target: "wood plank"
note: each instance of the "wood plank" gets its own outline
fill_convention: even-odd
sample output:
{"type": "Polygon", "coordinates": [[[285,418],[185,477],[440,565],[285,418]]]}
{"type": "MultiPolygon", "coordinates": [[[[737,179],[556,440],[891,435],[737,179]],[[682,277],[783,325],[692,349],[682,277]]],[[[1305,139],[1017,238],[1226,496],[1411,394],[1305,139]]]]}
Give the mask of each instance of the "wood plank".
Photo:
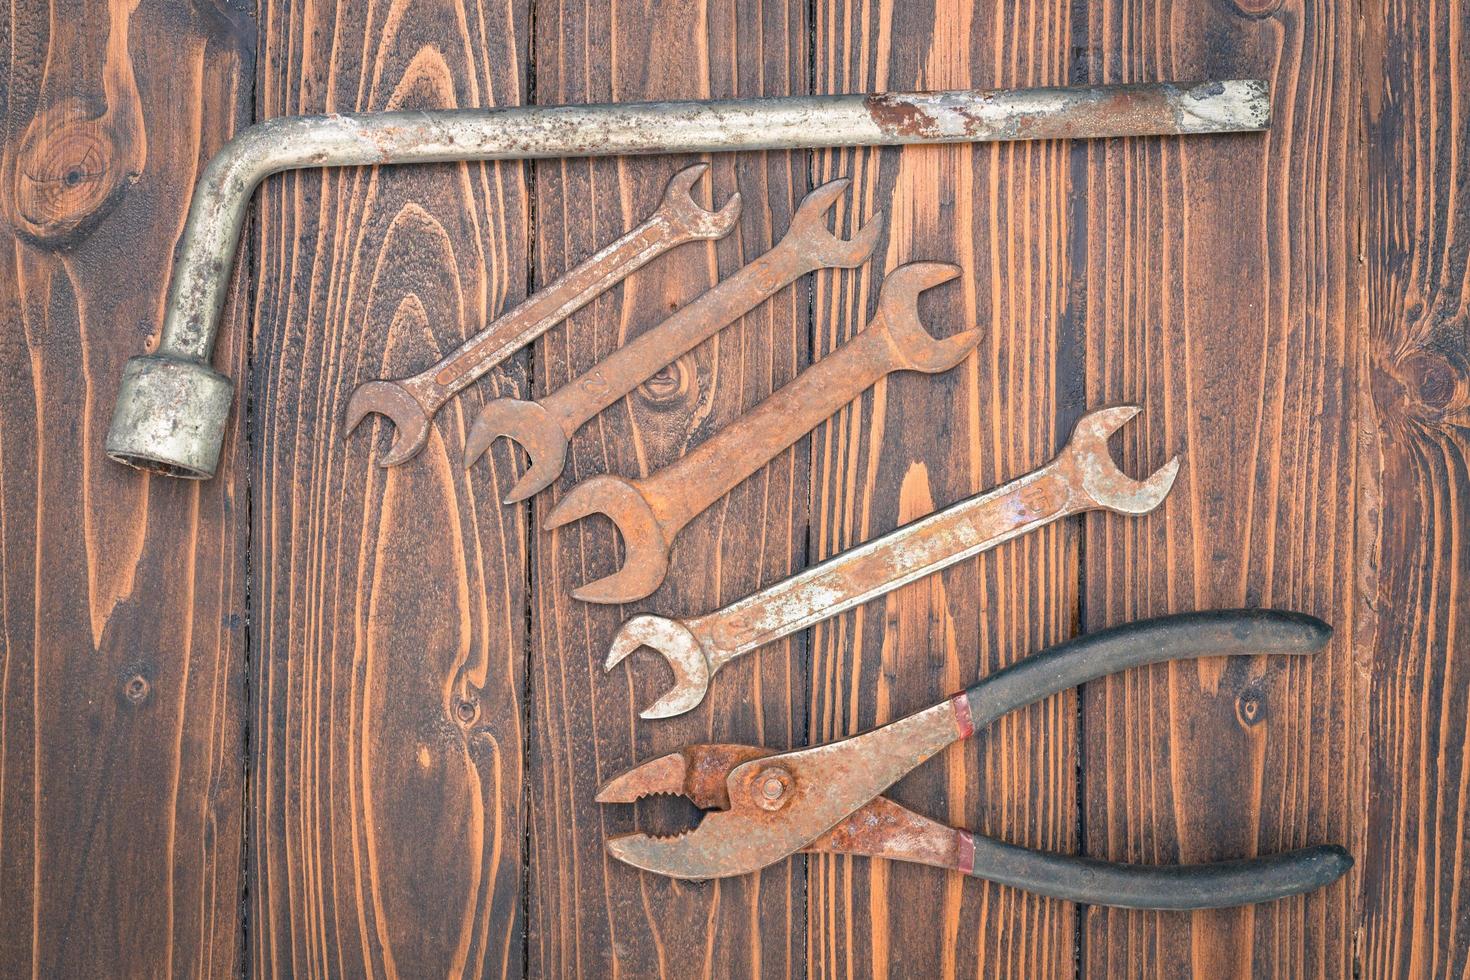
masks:
{"type": "MultiPolygon", "coordinates": [[[[1363,349],[1357,230],[1360,159],[1355,6],[1342,2],[1135,5],[1112,0],[1090,8],[1078,28],[1092,82],[1263,76],[1273,86],[1274,122],[1270,134],[1179,140],[1123,140],[1088,147],[1075,263],[1086,268],[1082,298],[1089,403],[1138,401],[1146,411],[1121,438],[1121,459],[1137,473],[1180,451],[1185,463],[1169,501],[1144,521],[1092,515],[1085,524],[1084,627],[1093,629],[1144,616],[1198,608],[1267,605],[1316,613],[1338,631],[1330,647],[1307,663],[1266,658],[1189,662],[1140,670],[1089,685],[1084,698],[1085,845],[1092,856],[1156,863],[1236,858],[1316,843],[1361,841],[1360,680],[1354,662],[1358,407],[1363,349]]],[[[1082,961],[1087,973],[1170,976],[1347,975],[1352,971],[1354,916],[1352,878],[1315,895],[1237,910],[1174,915],[1089,908],[1084,922],[1082,961]]]]}
{"type": "MultiPolygon", "coordinates": [[[[524,922],[521,904],[525,543],[523,516],[497,502],[514,475],[501,465],[462,469],[459,454],[472,413],[489,395],[525,393],[525,357],[504,366],[442,411],[422,455],[390,471],[376,465],[389,440],[387,421],[373,420],[348,437],[342,427],[345,403],[359,381],[417,372],[525,294],[528,202],[521,166],[476,164],[303,172],[269,182],[258,210],[256,253],[261,276],[255,330],[252,442],[255,652],[250,829],[251,968],[257,975],[501,975],[521,972],[524,922]]],[[[525,100],[527,5],[513,0],[403,5],[265,2],[261,8],[263,47],[258,87],[261,116],[326,111],[517,104],[525,100]]]]}
{"type": "MultiPolygon", "coordinates": [[[[0,903],[0,974],[7,976],[227,975],[238,970],[243,734],[245,515],[238,411],[216,481],[197,483],[144,475],[106,460],[103,443],[124,361],[157,336],[172,252],[198,167],[249,114],[253,25],[210,8],[146,6],[124,0],[55,0],[11,6],[0,28],[0,97],[5,107],[3,187],[5,272],[0,272],[0,354],[6,366],[0,396],[0,903]]],[[[220,369],[238,379],[244,364],[238,311],[245,282],[239,277],[225,318],[235,327],[215,358],[220,369]]]]}
{"type": "Polygon", "coordinates": [[[1364,520],[1381,521],[1364,569],[1363,657],[1373,683],[1367,709],[1368,810],[1363,854],[1361,976],[1464,976],[1470,966],[1464,923],[1470,915],[1470,859],[1465,852],[1465,825],[1470,806],[1470,731],[1466,717],[1470,606],[1470,339],[1466,257],[1470,231],[1470,176],[1463,156],[1470,139],[1470,67],[1464,46],[1470,11],[1463,2],[1423,4],[1374,1],[1365,5],[1364,22],[1374,26],[1363,54],[1368,175],[1365,212],[1367,325],[1373,426],[1364,437],[1381,480],[1377,495],[1363,495],[1364,520]]]}
{"type": "MultiPolygon", "coordinates": [[[[613,571],[620,560],[613,529],[602,517],[536,536],[530,705],[529,974],[536,976],[714,976],[799,974],[803,932],[801,864],[787,861],[755,876],[694,885],[637,872],[605,855],[604,838],[636,829],[676,829],[692,816],[667,799],[607,808],[592,800],[600,783],[632,765],[696,740],[786,746],[801,742],[806,667],[791,644],[780,644],[723,672],[703,705],[679,719],[648,723],[636,715],[663,691],[670,675],[646,650],[608,676],[599,667],[614,629],[636,610],[684,616],[713,609],[797,567],[805,550],[807,477],[804,453],[787,452],[693,522],[677,539],[668,582],[648,600],[626,607],[592,606],[569,598],[571,588],[613,571]]],[[[544,103],[786,94],[803,90],[806,73],[803,4],[778,0],[753,8],[726,0],[614,6],[543,1],[536,6],[536,95],[544,103]]],[[[594,473],[647,474],[671,462],[794,376],[805,360],[807,291],[791,287],[601,415],[575,436],[561,490],[594,473]]],[[[720,202],[738,188],[746,201],[740,228],[717,246],[687,245],[666,256],[536,344],[536,387],[541,394],[558,387],[776,242],[805,188],[804,157],[777,153],[717,158],[700,192],[720,202]]],[[[545,283],[577,259],[636,224],[656,203],[665,179],[690,160],[662,157],[649,160],[555,161],[537,165],[536,280],[545,283]]],[[[550,490],[533,501],[538,526],[558,494],[550,490]]]]}
{"type": "MultiPolygon", "coordinates": [[[[817,294],[815,346],[824,355],[857,331],[876,302],[882,274],[912,259],[954,261],[965,273],[925,303],[925,323],[941,335],[979,323],[988,333],[976,355],[946,376],[897,375],[845,410],[813,437],[813,560],[839,552],[936,508],[1026,473],[1054,454],[1080,408],[1080,377],[1067,337],[1069,147],[1053,142],[817,154],[816,180],[850,173],[860,188],[862,217],[881,209],[891,216],[886,252],[870,271],[817,294]]],[[[1076,615],[1078,564],[1075,527],[1063,524],[1020,539],[814,629],[810,739],[818,743],[854,733],[935,703],[988,673],[1068,635],[1076,615]]],[[[808,862],[808,970],[811,976],[1069,975],[1073,972],[1074,907],[924,867],[846,858],[819,858],[808,862]]],[[[984,3],[938,0],[932,3],[830,4],[815,23],[815,78],[819,91],[1054,85],[1068,82],[1071,4],[1056,2],[984,3]]],[[[969,743],[957,745],[898,785],[893,796],[923,813],[1020,844],[1067,851],[1075,845],[1076,695],[1069,694],[1007,717],[969,743]]]]}

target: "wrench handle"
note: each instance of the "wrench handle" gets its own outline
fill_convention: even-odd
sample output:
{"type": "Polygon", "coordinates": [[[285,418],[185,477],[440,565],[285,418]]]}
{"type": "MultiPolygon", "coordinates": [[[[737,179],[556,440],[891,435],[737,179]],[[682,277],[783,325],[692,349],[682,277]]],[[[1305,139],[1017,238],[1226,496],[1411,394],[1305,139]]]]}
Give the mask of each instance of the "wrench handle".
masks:
{"type": "Polygon", "coordinates": [[[671,541],[687,523],[876,382],[901,364],[880,316],[838,350],[819,361],[681,459],[652,476],[635,482],[652,508],[667,541],[671,541]]]}
{"type": "Polygon", "coordinates": [[[825,266],[823,262],[798,250],[789,236],[677,312],[612,353],[587,372],[548,395],[541,403],[568,436],[656,373],[806,273],[825,266]]]}
{"type": "Polygon", "coordinates": [[[603,248],[495,320],[442,360],[403,382],[431,415],[451,398],[500,363],[637,270],[678,245],[705,237],[677,228],[661,210],[623,236],[603,248]]]}
{"type": "Polygon", "coordinates": [[[976,495],[840,554],[717,611],[685,622],[709,653],[711,673],[738,656],[838,614],[1056,520],[1090,509],[1092,505],[1073,493],[1056,458],[1039,469],[983,495],[976,495]]]}

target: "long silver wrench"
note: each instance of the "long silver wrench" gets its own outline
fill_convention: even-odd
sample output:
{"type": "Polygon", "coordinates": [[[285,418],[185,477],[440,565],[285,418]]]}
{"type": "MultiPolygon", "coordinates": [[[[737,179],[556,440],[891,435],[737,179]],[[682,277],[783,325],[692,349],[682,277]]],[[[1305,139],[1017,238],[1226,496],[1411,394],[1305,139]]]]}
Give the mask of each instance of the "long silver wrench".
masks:
{"type": "Polygon", "coordinates": [[[1141,410],[1126,404],[1085,414],[1060,453],[1041,468],[987,493],[973,496],[840,554],[714,612],[681,621],[645,613],[626,621],[614,636],[604,667],[608,671],[643,646],[661,653],[674,673],[674,685],[640,716],[649,719],[673,717],[695,708],[705,697],[711,677],[726,664],[740,656],[1045,525],[1085,511],[1104,510],[1127,515],[1144,515],[1159,506],[1172,488],[1180,466],[1177,455],[1143,481],[1132,480],[1115,465],[1107,446],[1109,437],[1141,410]]]}
{"type": "Polygon", "coordinates": [[[658,208],[642,223],[563,274],[558,279],[494,320],[446,357],[419,374],[401,379],[369,381],[359,386],[348,401],[345,433],[351,433],[368,413],[387,415],[399,432],[396,440],[378,461],[383,468],[399,464],[415,456],[427,444],[430,422],[440,408],[468,385],[644,265],[683,243],[723,238],[735,227],[742,205],[737,192],[715,213],[696,204],[690,190],[709,168],[707,163],[697,163],[676,173],[667,184],[658,208]]]}
{"type": "Polygon", "coordinates": [[[878,241],[884,224],[880,212],[849,240],[837,238],[825,225],[826,214],[851,183],[843,177],[812,190],[800,203],[781,242],[686,306],[613,353],[584,374],[537,401],[501,397],[486,404],[475,418],[465,445],[464,465],[469,468],[502,434],[521,444],[530,458],[530,466],[504,499],[507,504],[528,498],[552,483],[564,468],[569,438],[584,424],[635,389],[641,383],[808,272],[823,268],[853,268],[867,261],[878,241]]]}
{"type": "Polygon", "coordinates": [[[572,596],[586,602],[611,603],[632,601],[652,593],[666,576],[672,542],[687,523],[880,379],[901,370],[934,374],[952,369],[973,351],[981,336],[976,328],[940,340],[929,334],[918,317],[919,294],[960,274],[957,266],[919,261],[896,268],[883,282],[877,312],[861,332],[677,462],[648,477],[636,480],[602,474],[573,487],[548,514],[543,525],[549,530],[599,511],[610,518],[621,533],[627,555],[622,570],[573,590],[572,596]]]}

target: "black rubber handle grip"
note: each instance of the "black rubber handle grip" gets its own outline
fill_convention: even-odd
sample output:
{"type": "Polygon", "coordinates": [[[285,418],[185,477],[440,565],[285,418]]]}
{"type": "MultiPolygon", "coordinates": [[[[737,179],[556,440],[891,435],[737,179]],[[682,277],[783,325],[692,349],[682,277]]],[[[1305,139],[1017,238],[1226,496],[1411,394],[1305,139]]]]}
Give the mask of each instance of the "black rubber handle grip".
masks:
{"type": "Polygon", "coordinates": [[[1264,902],[1312,891],[1336,881],[1354,865],[1351,855],[1338,845],[1321,845],[1258,858],[1192,865],[1145,865],[1117,863],[1037,851],[976,835],[973,876],[1047,896],[1086,904],[1150,910],[1184,910],[1229,907],[1264,902]]]}
{"type": "Polygon", "coordinates": [[[1003,715],[1070,688],[1128,668],[1165,661],[1221,655],[1302,655],[1317,652],[1331,639],[1331,626],[1312,616],[1278,609],[1208,611],[1164,616],[1091,633],[1040,652],[985,678],[965,692],[975,728],[981,728],[1003,715]]]}

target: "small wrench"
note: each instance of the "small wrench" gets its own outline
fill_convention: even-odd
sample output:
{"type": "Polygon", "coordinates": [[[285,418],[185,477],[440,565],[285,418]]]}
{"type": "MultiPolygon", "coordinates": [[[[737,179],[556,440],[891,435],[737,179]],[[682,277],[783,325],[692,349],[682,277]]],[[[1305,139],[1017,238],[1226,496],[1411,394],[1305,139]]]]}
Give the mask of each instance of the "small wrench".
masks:
{"type": "Polygon", "coordinates": [[[652,593],[666,576],[670,548],[677,533],[692,519],[881,378],[898,371],[945,372],[958,364],[976,347],[982,333],[974,328],[939,341],[930,335],[919,320],[917,303],[920,292],[958,276],[960,270],[952,265],[919,261],[895,268],[883,285],[877,312],[868,325],[840,349],[821,360],[689,454],[653,476],[636,480],[601,474],[576,486],[548,513],[544,526],[548,531],[599,511],[609,517],[622,533],[627,554],[622,570],[574,590],[573,597],[595,603],[631,602],[652,593]]]}
{"type": "Polygon", "coordinates": [[[584,424],[633,390],[636,386],[803,275],[821,268],[853,268],[867,261],[880,238],[883,222],[879,213],[849,241],[835,237],[825,226],[825,215],[851,182],[840,178],[814,189],[802,200],[784,236],[777,245],[659,324],[608,356],[595,367],[537,402],[502,397],[483,406],[466,440],[464,466],[471,466],[498,436],[506,435],[523,446],[532,463],[504,499],[507,504],[526,499],[548,486],[564,469],[569,437],[584,424]]]}
{"type": "Polygon", "coordinates": [[[741,210],[741,195],[734,193],[718,212],[709,212],[694,201],[690,191],[709,166],[700,162],[678,172],[669,180],[658,208],[646,220],[489,324],[448,356],[421,373],[405,379],[368,381],[357,388],[347,404],[346,432],[351,433],[370,411],[386,415],[400,432],[397,439],[380,460],[381,467],[395,466],[415,456],[427,444],[430,421],[442,406],[472,382],[623,279],[667,251],[690,241],[721,239],[734,228],[741,210]]]}
{"type": "Polygon", "coordinates": [[[1098,509],[1129,515],[1144,515],[1162,503],[1175,481],[1180,461],[1177,455],[1143,481],[1135,481],[1118,469],[1106,446],[1111,435],[1138,413],[1139,407],[1123,405],[1093,411],[1078,421],[1066,446],[1046,465],[999,488],[969,498],[838,555],[710,614],[679,621],[653,615],[638,615],[624,624],[614,636],[604,669],[609,670],[644,645],[662,654],[674,673],[674,686],[641,715],[647,719],[672,717],[693,709],[704,699],[712,675],[735,658],[1012,539],[1071,515],[1098,509]]]}

